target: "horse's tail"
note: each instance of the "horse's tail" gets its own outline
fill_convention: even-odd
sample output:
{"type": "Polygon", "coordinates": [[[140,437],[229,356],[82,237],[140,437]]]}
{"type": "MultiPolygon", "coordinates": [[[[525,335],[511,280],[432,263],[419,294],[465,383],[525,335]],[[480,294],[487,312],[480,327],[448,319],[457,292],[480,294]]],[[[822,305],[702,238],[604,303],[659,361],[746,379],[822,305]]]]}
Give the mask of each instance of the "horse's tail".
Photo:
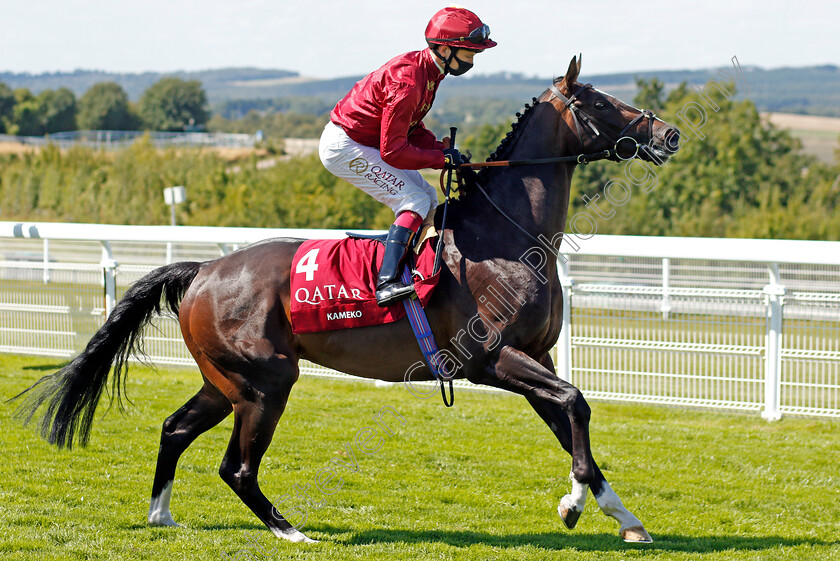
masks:
{"type": "Polygon", "coordinates": [[[177,315],[180,302],[189,286],[200,270],[201,262],[179,262],[159,268],[146,275],[130,288],[117,304],[104,324],[93,336],[83,351],[71,362],[56,373],[44,377],[13,399],[28,394],[16,413],[28,424],[42,404],[47,403],[39,431],[47,441],[58,446],[71,448],[75,436],[83,447],[87,444],[95,412],[113,363],[111,401],[115,396],[122,409],[121,393],[125,393],[125,375],[128,370],[128,360],[131,353],[143,355],[141,331],[161,309],[162,297],[167,308],[177,315]]]}

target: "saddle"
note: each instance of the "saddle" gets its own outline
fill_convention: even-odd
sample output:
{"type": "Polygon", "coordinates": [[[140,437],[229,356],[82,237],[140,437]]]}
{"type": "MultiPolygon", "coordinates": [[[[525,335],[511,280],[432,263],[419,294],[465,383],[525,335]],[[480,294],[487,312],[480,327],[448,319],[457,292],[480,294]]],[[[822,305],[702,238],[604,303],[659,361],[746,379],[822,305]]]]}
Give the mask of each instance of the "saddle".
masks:
{"type": "MultiPolygon", "coordinates": [[[[382,308],[377,305],[375,297],[376,280],[384,252],[384,236],[347,233],[349,237],[337,240],[307,240],[298,248],[292,262],[291,275],[291,299],[290,314],[293,333],[309,333],[385,324],[397,321],[406,316],[405,307],[400,304],[382,308]]],[[[406,259],[420,304],[425,307],[431,297],[440,275],[433,274],[436,232],[435,234],[433,212],[425,221],[414,247],[406,259]]]]}

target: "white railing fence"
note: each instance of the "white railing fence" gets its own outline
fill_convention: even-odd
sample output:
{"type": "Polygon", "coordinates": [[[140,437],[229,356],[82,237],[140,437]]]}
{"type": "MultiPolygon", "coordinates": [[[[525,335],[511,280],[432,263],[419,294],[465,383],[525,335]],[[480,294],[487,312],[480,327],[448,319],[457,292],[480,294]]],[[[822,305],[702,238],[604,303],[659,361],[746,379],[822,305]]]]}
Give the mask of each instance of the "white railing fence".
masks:
{"type": "MultiPolygon", "coordinates": [[[[554,354],[558,375],[574,383],[590,398],[756,411],[771,421],[786,413],[840,417],[840,242],[828,242],[636,237],[599,235],[579,243],[579,250],[568,252],[559,272],[564,288],[564,326],[554,354]]],[[[70,357],[81,350],[123,292],[140,277],[166,261],[168,241],[175,260],[210,260],[246,244],[273,237],[332,238],[344,236],[343,230],[328,230],[123,226],[0,222],[0,352],[70,357]]],[[[173,319],[162,318],[146,333],[145,348],[152,360],[164,364],[193,364],[173,319]]],[[[302,364],[304,374],[345,376],[312,364],[302,364]]]]}
{"type": "Polygon", "coordinates": [[[98,149],[113,150],[125,148],[144,136],[148,136],[152,144],[157,148],[175,147],[251,148],[259,141],[257,135],[213,132],[175,132],[153,131],[86,130],[61,132],[43,136],[22,136],[0,135],[0,142],[16,143],[42,147],[52,144],[62,148],[70,148],[76,146],[84,146],[98,149]]]}

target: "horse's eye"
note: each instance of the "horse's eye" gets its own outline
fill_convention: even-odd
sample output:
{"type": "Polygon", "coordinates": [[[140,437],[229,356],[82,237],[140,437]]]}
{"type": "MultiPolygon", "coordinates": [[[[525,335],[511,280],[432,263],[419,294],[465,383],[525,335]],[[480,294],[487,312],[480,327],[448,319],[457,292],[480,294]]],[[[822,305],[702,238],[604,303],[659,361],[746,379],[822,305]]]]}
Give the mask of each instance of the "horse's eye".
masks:
{"type": "Polygon", "coordinates": [[[603,110],[606,108],[606,104],[604,102],[600,101],[599,101],[594,104],[594,107],[599,110],[603,110]]]}

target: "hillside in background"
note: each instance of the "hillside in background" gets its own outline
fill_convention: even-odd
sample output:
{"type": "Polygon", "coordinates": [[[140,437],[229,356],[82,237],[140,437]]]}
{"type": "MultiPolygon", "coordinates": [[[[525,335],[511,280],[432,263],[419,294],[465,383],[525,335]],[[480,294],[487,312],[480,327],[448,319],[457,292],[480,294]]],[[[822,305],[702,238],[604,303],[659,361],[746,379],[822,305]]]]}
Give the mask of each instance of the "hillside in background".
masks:
{"type": "MultiPolygon", "coordinates": [[[[296,72],[250,68],[228,68],[193,72],[125,74],[80,70],[71,73],[21,74],[0,72],[0,81],[12,88],[30,88],[35,94],[45,89],[70,88],[80,97],[94,82],[115,81],[124,88],[132,100],[138,100],[145,89],[165,75],[172,75],[187,80],[201,80],[211,105],[217,108],[233,100],[265,100],[289,97],[316,98],[329,107],[347,92],[361,76],[354,76],[322,80],[303,77],[296,72]]],[[[749,97],[760,111],[794,113],[840,117],[840,68],[833,65],[811,67],[767,69],[753,67],[744,69],[747,88],[739,93],[739,97],[749,97]]],[[[517,73],[501,73],[489,75],[479,75],[444,81],[438,93],[438,101],[454,98],[478,98],[508,100],[516,104],[523,103],[544,90],[550,78],[527,77],[517,73]]],[[[655,71],[596,75],[582,75],[582,79],[623,99],[632,99],[636,94],[635,78],[657,78],[666,84],[666,91],[683,82],[700,85],[717,76],[716,69],[655,71]]]]}
{"type": "Polygon", "coordinates": [[[12,89],[27,88],[37,95],[41,90],[65,87],[73,91],[78,98],[96,83],[110,81],[118,83],[126,92],[132,101],[138,101],[145,90],[164,76],[173,76],[186,80],[197,80],[201,82],[212,102],[221,99],[236,99],[236,95],[220,95],[219,92],[236,91],[240,84],[277,84],[287,80],[293,81],[301,79],[297,73],[283,70],[271,70],[252,68],[225,68],[213,70],[165,73],[154,72],[136,73],[114,73],[101,71],[79,70],[72,72],[63,72],[36,74],[0,72],[0,81],[6,84],[12,89]]]}

